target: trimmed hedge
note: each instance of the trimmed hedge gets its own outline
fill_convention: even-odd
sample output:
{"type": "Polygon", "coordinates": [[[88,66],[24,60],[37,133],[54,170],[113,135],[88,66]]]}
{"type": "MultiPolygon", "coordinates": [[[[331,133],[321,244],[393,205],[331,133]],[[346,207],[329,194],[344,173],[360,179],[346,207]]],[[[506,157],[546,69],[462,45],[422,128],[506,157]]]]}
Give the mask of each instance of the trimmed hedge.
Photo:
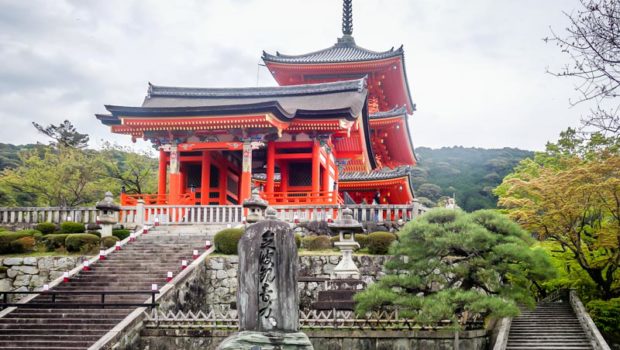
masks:
{"type": "Polygon", "coordinates": [[[49,234],[43,237],[43,242],[46,246],[46,250],[51,252],[61,248],[64,248],[66,239],[69,234],[49,234]]]}
{"type": "Polygon", "coordinates": [[[100,238],[95,235],[89,234],[69,234],[65,241],[65,247],[68,252],[78,252],[86,254],[98,250],[100,242],[100,238]]]}
{"type": "Polygon", "coordinates": [[[302,238],[302,247],[308,250],[326,250],[332,248],[332,244],[330,236],[322,235],[320,236],[310,236],[302,238]]]}
{"type": "Polygon", "coordinates": [[[41,233],[45,235],[54,233],[57,229],[57,226],[53,223],[48,222],[44,222],[36,225],[35,229],[41,232],[41,233]]]}
{"type": "Polygon", "coordinates": [[[396,235],[389,232],[384,232],[378,231],[372,233],[368,235],[368,250],[370,254],[388,254],[390,245],[396,240],[396,235]]]}
{"type": "Polygon", "coordinates": [[[61,232],[70,234],[75,233],[83,233],[87,230],[86,229],[85,225],[82,223],[72,222],[69,221],[61,223],[60,228],[61,226],[61,232]]]}
{"type": "Polygon", "coordinates": [[[115,229],[113,230],[112,231],[112,235],[116,237],[120,240],[123,240],[130,236],[130,230],[124,229],[115,229]]]}
{"type": "Polygon", "coordinates": [[[36,242],[35,238],[31,236],[27,236],[15,240],[10,243],[11,249],[13,253],[25,253],[32,252],[34,249],[36,242]]]}
{"type": "Polygon", "coordinates": [[[368,245],[369,239],[367,234],[355,234],[354,237],[355,241],[360,244],[360,249],[364,249],[364,248],[368,247],[368,245]]]}
{"type": "Polygon", "coordinates": [[[331,242],[333,244],[331,245],[335,247],[335,243],[340,241],[340,236],[338,235],[334,236],[331,236],[330,239],[331,242]]]}
{"type": "Polygon", "coordinates": [[[39,231],[29,230],[21,231],[14,232],[6,231],[0,232],[0,254],[19,253],[13,250],[13,248],[11,244],[12,242],[25,237],[31,237],[34,233],[39,231]]]}
{"type": "Polygon", "coordinates": [[[110,248],[114,246],[115,246],[116,242],[120,241],[121,240],[117,237],[113,236],[106,236],[108,237],[103,237],[101,240],[101,246],[103,246],[105,248],[110,248]]]}
{"type": "Polygon", "coordinates": [[[237,249],[238,243],[244,233],[244,230],[239,228],[231,228],[229,229],[225,229],[217,233],[214,238],[214,245],[217,252],[224,254],[237,254],[237,249]]]}
{"type": "Polygon", "coordinates": [[[301,234],[297,233],[294,235],[295,239],[296,247],[299,249],[301,246],[302,238],[301,234]]]}

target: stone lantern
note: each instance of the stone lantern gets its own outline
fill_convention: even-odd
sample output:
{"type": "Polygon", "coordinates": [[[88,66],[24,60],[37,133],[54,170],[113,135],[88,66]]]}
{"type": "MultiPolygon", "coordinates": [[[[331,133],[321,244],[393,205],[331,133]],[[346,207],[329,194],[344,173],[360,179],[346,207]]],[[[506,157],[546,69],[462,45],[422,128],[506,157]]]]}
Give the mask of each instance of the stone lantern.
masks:
{"type": "Polygon", "coordinates": [[[354,234],[363,232],[363,225],[353,218],[353,213],[351,209],[345,208],[340,219],[328,224],[328,226],[334,233],[338,233],[340,237],[340,241],[334,243],[342,252],[342,258],[338,264],[334,269],[332,273],[332,278],[343,278],[360,277],[360,273],[358,268],[352,259],[352,252],[361,246],[354,240],[354,234]]]}
{"type": "Polygon", "coordinates": [[[243,208],[247,208],[246,223],[252,224],[257,222],[263,220],[265,210],[268,206],[268,202],[264,200],[260,197],[259,192],[257,188],[252,191],[251,197],[243,202],[243,208]]]}
{"type": "Polygon", "coordinates": [[[100,211],[100,215],[99,215],[97,220],[100,225],[101,223],[101,237],[112,236],[112,230],[113,226],[118,222],[116,213],[120,212],[120,206],[113,201],[112,193],[109,191],[105,193],[105,198],[101,201],[96,203],[96,209],[100,211]]]}

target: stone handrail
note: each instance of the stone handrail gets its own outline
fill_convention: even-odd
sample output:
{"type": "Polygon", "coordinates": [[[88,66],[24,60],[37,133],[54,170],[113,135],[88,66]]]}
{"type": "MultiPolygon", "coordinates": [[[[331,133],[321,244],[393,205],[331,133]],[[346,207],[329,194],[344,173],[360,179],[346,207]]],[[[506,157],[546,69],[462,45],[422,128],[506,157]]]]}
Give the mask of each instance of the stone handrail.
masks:
{"type": "Polygon", "coordinates": [[[592,345],[595,350],[610,350],[610,348],[584,307],[575,290],[570,290],[569,295],[569,300],[573,310],[592,345]]]}
{"type": "Polygon", "coordinates": [[[499,329],[492,350],[506,350],[512,319],[513,318],[507,317],[499,320],[499,329]]]}
{"type": "MultiPolygon", "coordinates": [[[[194,224],[217,223],[239,223],[244,221],[243,208],[238,205],[209,205],[205,206],[193,205],[146,205],[139,203],[135,206],[122,206],[119,217],[119,223],[140,225],[151,224],[157,221],[161,224],[194,224]]],[[[353,211],[353,217],[359,221],[381,222],[386,221],[409,221],[425,212],[428,209],[416,203],[410,205],[382,204],[384,205],[368,204],[342,205],[333,204],[325,205],[274,205],[279,219],[288,222],[337,219],[345,206],[353,211]]],[[[73,208],[61,207],[1,207],[0,212],[0,224],[6,225],[35,224],[42,222],[50,222],[58,224],[67,221],[73,221],[85,223],[96,223],[99,212],[95,207],[77,207],[73,208]]]]}
{"type": "Polygon", "coordinates": [[[85,223],[95,223],[97,219],[98,211],[95,207],[0,207],[0,224],[4,224],[8,225],[15,224],[34,224],[42,222],[46,222],[61,223],[65,221],[73,221],[85,223]]]}

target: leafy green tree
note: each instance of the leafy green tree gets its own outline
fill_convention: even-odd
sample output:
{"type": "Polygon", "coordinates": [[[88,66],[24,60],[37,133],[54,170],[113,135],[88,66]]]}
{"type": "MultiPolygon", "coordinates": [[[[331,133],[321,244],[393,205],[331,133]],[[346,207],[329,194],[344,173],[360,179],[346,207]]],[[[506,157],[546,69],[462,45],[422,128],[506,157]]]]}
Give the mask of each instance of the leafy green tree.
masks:
{"type": "Polygon", "coordinates": [[[54,140],[50,144],[60,147],[85,148],[88,144],[89,138],[88,134],[80,134],[69,120],[65,120],[62,124],[56,125],[51,124],[45,127],[35,122],[31,123],[38,131],[54,140]]]}
{"type": "Polygon", "coordinates": [[[118,188],[124,187],[127,193],[131,194],[154,193],[157,191],[158,162],[150,152],[134,152],[129,148],[105,143],[102,153],[108,161],[105,164],[108,176],[119,184],[118,188]]]}
{"type": "Polygon", "coordinates": [[[532,159],[524,160],[511,175],[507,176],[495,192],[500,197],[499,204],[507,209],[510,216],[541,239],[557,242],[562,250],[570,252],[574,261],[589,277],[597,287],[600,297],[606,300],[620,295],[620,155],[613,145],[614,141],[601,136],[585,140],[577,138],[575,130],[569,129],[561,135],[559,142],[548,144],[546,152],[540,152],[532,159]]]}
{"type": "Polygon", "coordinates": [[[385,265],[390,272],[363,292],[356,295],[356,312],[363,313],[373,310],[398,309],[400,315],[426,325],[448,320],[455,326],[489,315],[495,317],[514,316],[520,312],[516,304],[534,305],[533,284],[554,276],[554,271],[548,256],[540,249],[532,249],[533,239],[515,223],[498,213],[486,210],[468,214],[459,210],[435,209],[405,226],[400,235],[399,241],[390,248],[394,257],[385,265]]]}
{"type": "MultiPolygon", "coordinates": [[[[0,178],[0,188],[10,189],[15,199],[15,194],[29,194],[31,198],[31,205],[44,206],[59,206],[68,207],[94,203],[96,201],[102,199],[105,192],[110,189],[111,183],[105,175],[105,160],[99,152],[60,146],[59,148],[47,147],[41,155],[39,151],[28,151],[20,154],[20,165],[13,169],[5,169],[0,178]]],[[[18,200],[14,200],[18,204],[24,205],[18,200]]]]}

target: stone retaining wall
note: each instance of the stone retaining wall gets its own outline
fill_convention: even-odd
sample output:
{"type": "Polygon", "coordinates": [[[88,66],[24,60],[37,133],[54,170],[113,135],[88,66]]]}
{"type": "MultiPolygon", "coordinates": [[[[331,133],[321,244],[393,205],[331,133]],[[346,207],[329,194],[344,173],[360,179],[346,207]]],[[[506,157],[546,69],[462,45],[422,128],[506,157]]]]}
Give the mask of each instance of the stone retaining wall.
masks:
{"type": "Polygon", "coordinates": [[[44,257],[12,257],[0,258],[0,291],[30,291],[41,290],[43,285],[62,276],[64,272],[71,270],[81,263],[84,257],[74,256],[46,256],[44,257]]]}
{"type": "MultiPolygon", "coordinates": [[[[207,258],[206,281],[206,298],[203,311],[209,311],[214,310],[222,312],[236,307],[237,272],[238,256],[216,256],[207,258]]],[[[299,256],[299,277],[328,278],[342,256],[338,255],[304,256],[299,256]]],[[[367,283],[372,283],[383,275],[383,266],[389,257],[385,256],[354,256],[353,259],[360,269],[362,280],[367,283]]],[[[318,292],[325,289],[324,283],[313,281],[299,282],[298,288],[300,295],[300,304],[302,308],[306,308],[317,299],[318,292]]]]}
{"type": "MultiPolygon", "coordinates": [[[[457,336],[454,332],[445,330],[431,331],[390,331],[368,330],[303,330],[309,337],[315,350],[333,350],[337,349],[348,350],[387,350],[391,349],[406,350],[485,350],[488,346],[488,331],[482,330],[460,331],[457,336]]],[[[195,350],[215,350],[221,341],[235,331],[218,330],[182,329],[145,329],[142,333],[139,349],[158,350],[176,349],[195,350]]]]}

